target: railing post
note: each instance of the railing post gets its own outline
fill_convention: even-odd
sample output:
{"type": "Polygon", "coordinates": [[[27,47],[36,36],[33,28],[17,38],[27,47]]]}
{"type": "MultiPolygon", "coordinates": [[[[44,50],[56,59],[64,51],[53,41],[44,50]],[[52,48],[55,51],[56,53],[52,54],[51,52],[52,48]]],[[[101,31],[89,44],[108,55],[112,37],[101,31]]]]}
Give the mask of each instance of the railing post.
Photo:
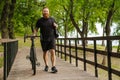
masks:
{"type": "Polygon", "coordinates": [[[83,52],[84,64],[84,71],[86,71],[86,53],[85,44],[85,40],[83,40],[83,52]]]}
{"type": "Polygon", "coordinates": [[[107,40],[107,55],[108,67],[108,80],[112,80],[111,69],[111,52],[110,48],[111,42],[110,40],[107,40]]]}
{"type": "Polygon", "coordinates": [[[69,55],[70,63],[72,63],[71,56],[71,40],[69,38],[69,51],[70,57],[69,55]]]}
{"type": "Polygon", "coordinates": [[[95,76],[98,77],[98,73],[97,66],[97,57],[96,44],[96,40],[94,40],[94,56],[95,68],[95,76]]]}
{"type": "Polygon", "coordinates": [[[62,39],[60,40],[61,48],[61,60],[63,58],[62,55],[62,39]]]}
{"type": "Polygon", "coordinates": [[[65,37],[64,42],[64,51],[65,55],[64,53],[65,57],[65,62],[67,60],[66,49],[66,41],[67,41],[65,37]]]}
{"type": "Polygon", "coordinates": [[[12,45],[15,43],[13,41],[11,45],[11,42],[8,42],[7,45],[7,60],[6,58],[7,62],[7,77],[9,74],[10,70],[12,66],[13,56],[14,58],[14,52],[12,52],[12,47],[13,49],[12,45]]]}
{"type": "Polygon", "coordinates": [[[78,67],[78,57],[77,46],[77,40],[75,38],[75,53],[76,59],[75,57],[76,61],[76,67],[78,67]]]}
{"type": "Polygon", "coordinates": [[[4,43],[4,69],[3,67],[4,71],[3,79],[6,80],[7,76],[7,43],[4,43]]]}
{"type": "MultiPolygon", "coordinates": [[[[59,45],[57,47],[58,52],[57,50],[58,54],[58,58],[59,56],[59,45]]],[[[57,38],[57,44],[59,44],[59,41],[57,38]]]]}

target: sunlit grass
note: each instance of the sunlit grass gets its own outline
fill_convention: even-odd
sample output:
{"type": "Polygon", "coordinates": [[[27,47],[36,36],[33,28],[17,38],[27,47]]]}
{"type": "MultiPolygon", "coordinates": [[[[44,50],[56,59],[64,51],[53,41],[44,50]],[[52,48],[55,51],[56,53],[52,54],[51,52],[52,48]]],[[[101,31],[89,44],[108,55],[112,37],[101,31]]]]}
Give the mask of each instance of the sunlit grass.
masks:
{"type": "Polygon", "coordinates": [[[0,69],[3,65],[3,57],[1,55],[3,54],[3,50],[4,50],[2,45],[0,45],[0,69]]]}
{"type": "Polygon", "coordinates": [[[0,69],[3,65],[3,56],[1,56],[3,53],[4,49],[2,44],[0,44],[0,69]]]}
{"type": "MultiPolygon", "coordinates": [[[[31,40],[29,38],[25,40],[27,41],[25,42],[24,43],[24,38],[20,37],[21,38],[17,38],[19,42],[19,48],[27,47],[31,47],[31,40]]],[[[35,38],[34,41],[35,47],[40,47],[41,49],[40,40],[39,38],[35,38]]]]}
{"type": "Polygon", "coordinates": [[[4,46],[0,45],[0,52],[3,52],[3,47],[4,46]]]}
{"type": "Polygon", "coordinates": [[[0,69],[3,65],[3,57],[0,57],[0,69]]]}

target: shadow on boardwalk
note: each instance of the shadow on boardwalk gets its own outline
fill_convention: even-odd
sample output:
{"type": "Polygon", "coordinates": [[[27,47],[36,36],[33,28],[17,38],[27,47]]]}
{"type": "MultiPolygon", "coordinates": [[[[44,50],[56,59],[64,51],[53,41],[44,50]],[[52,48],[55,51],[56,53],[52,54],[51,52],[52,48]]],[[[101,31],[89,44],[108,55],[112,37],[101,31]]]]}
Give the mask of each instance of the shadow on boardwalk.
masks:
{"type": "MultiPolygon", "coordinates": [[[[55,74],[51,73],[50,74],[51,69],[51,65],[49,65],[49,72],[46,72],[43,71],[44,67],[44,65],[42,55],[42,51],[41,49],[37,49],[37,54],[38,60],[41,64],[40,67],[37,67],[37,72],[35,76],[32,75],[31,65],[29,60],[26,59],[26,56],[29,55],[29,48],[23,48],[19,50],[14,63],[11,71],[9,75],[7,80],[98,80],[98,79],[81,70],[71,64],[68,63],[58,58],[57,59],[57,63],[56,67],[58,68],[58,73],[55,74]]],[[[48,63],[51,64],[51,62],[48,63]]]]}

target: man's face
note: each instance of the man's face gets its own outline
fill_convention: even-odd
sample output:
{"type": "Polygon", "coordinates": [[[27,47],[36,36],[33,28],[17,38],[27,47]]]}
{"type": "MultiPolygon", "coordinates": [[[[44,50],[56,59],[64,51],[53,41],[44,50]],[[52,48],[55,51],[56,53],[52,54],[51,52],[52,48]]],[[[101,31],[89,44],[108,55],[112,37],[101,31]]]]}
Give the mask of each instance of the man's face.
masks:
{"type": "Polygon", "coordinates": [[[50,9],[46,8],[44,9],[43,9],[42,13],[44,18],[49,18],[49,10],[50,9]]]}

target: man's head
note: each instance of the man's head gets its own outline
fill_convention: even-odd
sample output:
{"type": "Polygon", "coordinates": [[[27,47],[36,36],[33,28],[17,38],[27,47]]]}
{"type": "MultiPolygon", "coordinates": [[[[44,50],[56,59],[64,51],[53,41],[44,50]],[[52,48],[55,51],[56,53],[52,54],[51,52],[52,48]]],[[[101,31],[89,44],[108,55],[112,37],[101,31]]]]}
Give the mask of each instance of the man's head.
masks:
{"type": "Polygon", "coordinates": [[[44,7],[42,11],[43,17],[45,18],[49,18],[49,8],[48,7],[44,7]]]}

